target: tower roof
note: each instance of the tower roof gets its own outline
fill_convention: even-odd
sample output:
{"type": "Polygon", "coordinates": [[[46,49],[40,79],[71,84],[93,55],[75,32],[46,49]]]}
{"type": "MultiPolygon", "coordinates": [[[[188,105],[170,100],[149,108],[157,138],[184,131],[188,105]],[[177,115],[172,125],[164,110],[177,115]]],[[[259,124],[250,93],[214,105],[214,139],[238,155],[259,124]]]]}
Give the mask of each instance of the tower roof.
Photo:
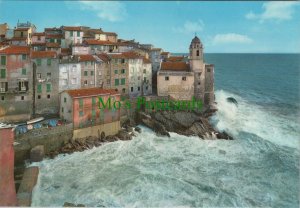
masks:
{"type": "Polygon", "coordinates": [[[201,43],[200,39],[196,36],[193,38],[191,43],[201,43]]]}

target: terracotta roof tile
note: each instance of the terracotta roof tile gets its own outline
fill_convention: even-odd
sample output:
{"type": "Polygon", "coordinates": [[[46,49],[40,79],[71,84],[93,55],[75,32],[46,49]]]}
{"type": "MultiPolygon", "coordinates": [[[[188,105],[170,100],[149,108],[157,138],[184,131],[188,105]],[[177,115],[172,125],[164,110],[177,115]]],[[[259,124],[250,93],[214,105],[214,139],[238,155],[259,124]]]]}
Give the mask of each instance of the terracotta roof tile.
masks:
{"type": "Polygon", "coordinates": [[[170,62],[182,62],[183,61],[185,57],[183,56],[172,56],[170,57],[165,61],[170,62]]]}
{"type": "Polygon", "coordinates": [[[162,62],[161,65],[161,70],[177,71],[189,71],[190,67],[188,66],[190,65],[185,62],[162,62]]]}
{"type": "Polygon", "coordinates": [[[91,39],[83,41],[85,44],[92,45],[114,45],[115,43],[108,41],[103,41],[91,39]]]}
{"type": "Polygon", "coordinates": [[[12,46],[5,47],[1,49],[0,50],[0,54],[9,54],[7,55],[14,54],[29,54],[30,52],[30,47],[26,46],[16,46],[10,45],[12,46]]]}
{"type": "Polygon", "coordinates": [[[64,55],[71,55],[72,54],[72,50],[68,48],[61,48],[61,54],[64,55]]]}
{"type": "Polygon", "coordinates": [[[110,58],[107,54],[103,53],[97,55],[102,61],[107,62],[111,59],[110,58]]]}
{"type": "Polygon", "coordinates": [[[47,44],[43,42],[34,42],[30,45],[33,46],[45,46],[47,44]]]}
{"type": "Polygon", "coordinates": [[[97,60],[93,57],[94,56],[89,54],[87,55],[79,55],[79,62],[91,61],[95,61],[97,60]]]}
{"type": "Polygon", "coordinates": [[[51,48],[60,48],[60,44],[58,43],[46,43],[46,47],[51,48]]]}
{"type": "Polygon", "coordinates": [[[70,96],[74,98],[83,97],[91,97],[95,96],[108,94],[113,95],[121,95],[113,89],[94,88],[87,88],[85,89],[80,89],[68,90],[64,91],[67,92],[70,96]]]}
{"type": "Polygon", "coordinates": [[[81,31],[82,30],[80,26],[63,26],[63,30],[68,31],[81,31]]]}
{"type": "Polygon", "coordinates": [[[143,59],[143,57],[136,53],[131,51],[127,52],[119,53],[115,53],[107,54],[111,57],[109,58],[118,59],[143,59]]]}
{"type": "Polygon", "coordinates": [[[14,41],[23,40],[27,40],[27,38],[25,37],[12,37],[11,40],[14,41]]]}
{"type": "Polygon", "coordinates": [[[45,33],[43,32],[39,32],[41,33],[33,33],[32,36],[45,36],[45,33]]]}
{"type": "Polygon", "coordinates": [[[169,52],[162,52],[161,55],[169,55],[171,53],[169,52]]]}
{"type": "Polygon", "coordinates": [[[146,64],[151,64],[151,61],[149,59],[145,58],[143,58],[143,63],[146,64]]]}
{"type": "Polygon", "coordinates": [[[46,38],[50,38],[61,39],[63,38],[63,35],[61,34],[46,34],[46,38]]]}
{"type": "Polygon", "coordinates": [[[56,58],[57,56],[56,52],[54,51],[32,51],[31,56],[31,58],[35,59],[36,58],[56,58]]]}

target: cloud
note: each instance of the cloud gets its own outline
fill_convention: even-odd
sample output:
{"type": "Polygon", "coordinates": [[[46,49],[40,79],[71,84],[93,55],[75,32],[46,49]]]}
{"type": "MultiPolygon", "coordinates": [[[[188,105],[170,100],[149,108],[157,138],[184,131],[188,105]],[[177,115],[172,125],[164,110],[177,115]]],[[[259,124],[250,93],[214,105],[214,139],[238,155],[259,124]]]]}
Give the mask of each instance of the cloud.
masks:
{"type": "Polygon", "coordinates": [[[256,14],[252,11],[251,11],[245,15],[246,18],[252,20],[259,20],[260,23],[262,23],[268,20],[283,21],[292,19],[293,14],[295,9],[295,6],[300,5],[299,2],[266,2],[268,3],[264,3],[262,7],[263,8],[263,12],[260,14],[256,14]]]}
{"type": "Polygon", "coordinates": [[[194,22],[188,21],[186,21],[183,26],[179,27],[176,27],[172,28],[174,32],[188,34],[202,31],[204,26],[204,24],[202,20],[199,20],[194,22]]]}
{"type": "Polygon", "coordinates": [[[124,4],[120,2],[116,1],[81,1],[77,2],[74,2],[79,4],[79,7],[83,10],[91,11],[96,13],[99,18],[103,20],[107,20],[111,22],[116,22],[124,20],[127,16],[127,12],[124,4]]]}
{"type": "Polygon", "coordinates": [[[212,41],[213,45],[224,44],[232,43],[236,43],[245,44],[252,43],[253,41],[252,39],[245,35],[238,34],[234,33],[228,33],[226,34],[218,34],[214,36],[212,41]]]}

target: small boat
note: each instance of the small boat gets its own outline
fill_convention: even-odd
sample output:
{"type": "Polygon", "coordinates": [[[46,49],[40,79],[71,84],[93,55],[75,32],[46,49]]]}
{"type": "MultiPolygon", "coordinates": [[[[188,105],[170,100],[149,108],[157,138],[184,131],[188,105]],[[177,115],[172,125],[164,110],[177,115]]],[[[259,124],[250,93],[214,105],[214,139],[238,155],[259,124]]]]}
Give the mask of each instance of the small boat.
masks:
{"type": "Polygon", "coordinates": [[[27,121],[27,124],[31,124],[39,122],[45,119],[43,118],[45,117],[40,117],[27,121]]]}

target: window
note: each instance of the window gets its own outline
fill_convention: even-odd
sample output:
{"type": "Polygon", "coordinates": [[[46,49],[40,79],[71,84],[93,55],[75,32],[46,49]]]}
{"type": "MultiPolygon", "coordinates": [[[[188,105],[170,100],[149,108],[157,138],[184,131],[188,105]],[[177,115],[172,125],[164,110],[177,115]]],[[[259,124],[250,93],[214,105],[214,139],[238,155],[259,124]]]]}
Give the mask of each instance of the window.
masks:
{"type": "Polygon", "coordinates": [[[40,42],[41,38],[39,35],[37,38],[40,42]]]}
{"type": "Polygon", "coordinates": [[[90,72],[91,76],[94,76],[94,71],[92,71],[90,72]]]}
{"type": "Polygon", "coordinates": [[[67,101],[67,98],[65,96],[64,98],[64,103],[68,102],[67,101]]]}
{"type": "Polygon", "coordinates": [[[37,66],[41,66],[41,59],[37,59],[37,66]]]}
{"type": "Polygon", "coordinates": [[[87,76],[88,75],[88,71],[84,71],[84,76],[87,76]]]}
{"type": "Polygon", "coordinates": [[[83,99],[79,99],[79,105],[81,109],[83,106],[83,99]]]}
{"type": "Polygon", "coordinates": [[[54,43],[54,39],[52,37],[50,40],[50,43],[54,43]]]}
{"type": "Polygon", "coordinates": [[[19,81],[19,91],[27,91],[28,89],[28,81],[19,81]]]}
{"type": "Polygon", "coordinates": [[[20,35],[22,38],[24,36],[23,32],[21,32],[20,35]]]}
{"type": "Polygon", "coordinates": [[[77,31],[77,37],[80,37],[80,31],[77,31]]]}
{"type": "Polygon", "coordinates": [[[0,82],[0,94],[2,92],[6,92],[8,89],[8,82],[0,82]]]}
{"type": "Polygon", "coordinates": [[[146,86],[146,90],[148,90],[148,86],[146,86]]]}
{"type": "Polygon", "coordinates": [[[0,78],[6,78],[6,69],[1,69],[1,74],[0,78]]]}
{"type": "Polygon", "coordinates": [[[210,68],[207,68],[207,72],[210,72],[210,68]]]}
{"type": "Polygon", "coordinates": [[[125,85],[125,78],[122,78],[121,81],[121,85],[125,85]]]}
{"type": "Polygon", "coordinates": [[[182,81],[186,81],[186,77],[182,77],[182,81]]]}
{"type": "Polygon", "coordinates": [[[43,85],[39,84],[37,86],[37,91],[38,93],[42,93],[42,86],[43,85]]]}
{"type": "Polygon", "coordinates": [[[197,50],[196,53],[197,56],[199,56],[199,50],[197,50]]]}
{"type": "Polygon", "coordinates": [[[138,87],[138,91],[140,91],[140,87],[138,87]]]}
{"type": "Polygon", "coordinates": [[[121,63],[125,63],[125,59],[121,59],[121,63]]]}
{"type": "Polygon", "coordinates": [[[50,99],[50,94],[48,94],[47,97],[47,99],[50,99]]]}
{"type": "Polygon", "coordinates": [[[169,79],[168,75],[167,77],[166,75],[165,80],[168,81],[169,79]]]}
{"type": "Polygon", "coordinates": [[[41,79],[42,75],[41,77],[41,73],[37,73],[37,78],[40,79],[41,79]]]}
{"type": "Polygon", "coordinates": [[[198,81],[198,85],[201,85],[200,81],[199,83],[198,81]]]}
{"type": "Polygon", "coordinates": [[[122,93],[125,93],[126,91],[126,89],[124,87],[122,90],[122,93]]]}
{"type": "Polygon", "coordinates": [[[51,66],[51,59],[47,59],[47,65],[50,66],[51,66]]]}
{"type": "Polygon", "coordinates": [[[26,68],[22,68],[22,75],[26,75],[26,68]]]}
{"type": "Polygon", "coordinates": [[[77,84],[77,79],[76,78],[72,78],[71,80],[71,84],[77,84]]]}
{"type": "Polygon", "coordinates": [[[85,66],[89,65],[88,64],[87,60],[85,63],[85,66]]]}
{"type": "Polygon", "coordinates": [[[24,100],[24,96],[21,96],[21,100],[24,100]]]}
{"type": "Polygon", "coordinates": [[[4,100],[4,96],[1,96],[1,100],[3,101],[4,100]]]}
{"type": "Polygon", "coordinates": [[[131,87],[131,92],[133,92],[133,87],[131,87]]]}
{"type": "Polygon", "coordinates": [[[70,37],[73,37],[73,31],[70,31],[70,37]]]}
{"type": "Polygon", "coordinates": [[[47,78],[51,78],[51,73],[49,71],[47,74],[47,78]]]}
{"type": "Polygon", "coordinates": [[[26,54],[22,54],[22,60],[26,60],[27,57],[26,54]]]}
{"type": "Polygon", "coordinates": [[[51,92],[51,84],[47,83],[49,84],[46,84],[47,92],[51,92]]]}
{"type": "Polygon", "coordinates": [[[118,74],[118,70],[115,70],[114,73],[117,74],[118,74]]]}
{"type": "Polygon", "coordinates": [[[144,75],[146,73],[146,69],[144,69],[143,71],[144,75]]]}
{"type": "Polygon", "coordinates": [[[41,95],[38,95],[37,98],[40,99],[41,99],[41,95]]]}
{"type": "Polygon", "coordinates": [[[84,85],[87,85],[88,83],[88,81],[86,79],[84,82],[84,85]]]}
{"type": "Polygon", "coordinates": [[[64,108],[62,106],[61,112],[62,110],[62,114],[64,112],[64,108]]]}
{"type": "Polygon", "coordinates": [[[125,74],[125,69],[122,69],[121,72],[123,74],[125,74]]]}
{"type": "Polygon", "coordinates": [[[115,86],[118,86],[119,84],[119,79],[115,79],[115,86]]]}
{"type": "Polygon", "coordinates": [[[6,65],[6,56],[1,56],[1,65],[6,65]]]}
{"type": "Polygon", "coordinates": [[[144,77],[144,81],[146,84],[146,77],[144,77]]]}
{"type": "Polygon", "coordinates": [[[83,111],[79,111],[79,115],[81,118],[84,114],[83,111]]]}

